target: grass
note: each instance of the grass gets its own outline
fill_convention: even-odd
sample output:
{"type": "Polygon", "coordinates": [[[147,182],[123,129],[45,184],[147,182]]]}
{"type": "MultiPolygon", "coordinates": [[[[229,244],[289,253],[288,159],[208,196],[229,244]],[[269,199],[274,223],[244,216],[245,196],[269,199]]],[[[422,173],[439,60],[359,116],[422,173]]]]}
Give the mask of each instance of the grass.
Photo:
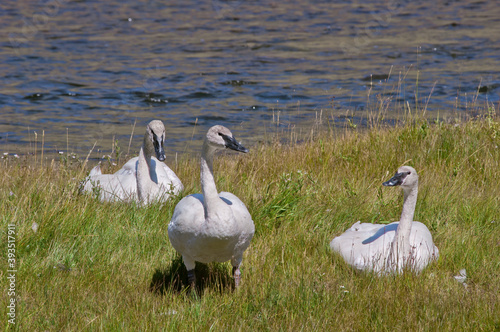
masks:
{"type": "MultiPolygon", "coordinates": [[[[43,164],[2,158],[0,185],[0,210],[2,241],[1,260],[7,262],[7,224],[16,224],[16,331],[67,330],[118,330],[141,331],[164,330],[269,330],[308,331],[327,330],[452,331],[463,330],[490,331],[500,329],[500,121],[493,111],[485,116],[465,122],[450,123],[407,120],[390,128],[376,126],[366,131],[352,128],[334,129],[316,134],[302,142],[282,145],[277,142],[251,147],[251,153],[217,157],[214,167],[219,191],[232,191],[247,204],[256,225],[256,234],[244,257],[241,289],[234,292],[229,263],[197,265],[199,297],[195,298],[186,290],[187,277],[181,259],[168,242],[167,226],[178,198],[162,206],[141,207],[134,205],[101,203],[92,197],[78,194],[78,185],[90,167],[83,169],[80,161],[43,164]],[[420,174],[420,188],[415,218],[428,226],[440,251],[440,258],[420,274],[382,277],[354,272],[328,246],[331,239],[356,222],[387,222],[397,220],[401,211],[402,194],[399,189],[382,187],[381,183],[391,177],[398,167],[405,163],[414,166],[420,174]],[[463,267],[467,272],[466,287],[453,278],[463,267]]],[[[175,171],[186,187],[184,195],[200,191],[198,159],[187,156],[180,160],[175,171]]],[[[8,297],[7,266],[3,263],[0,282],[3,328],[11,328],[5,318],[8,297]]]]}

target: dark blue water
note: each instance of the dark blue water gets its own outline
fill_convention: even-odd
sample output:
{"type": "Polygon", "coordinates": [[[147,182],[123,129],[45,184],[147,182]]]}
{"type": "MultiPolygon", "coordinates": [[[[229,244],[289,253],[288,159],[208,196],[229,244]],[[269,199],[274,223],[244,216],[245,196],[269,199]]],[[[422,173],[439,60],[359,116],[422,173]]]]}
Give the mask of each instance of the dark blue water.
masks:
{"type": "Polygon", "coordinates": [[[251,145],[279,129],[303,132],[329,125],[344,126],[347,120],[364,127],[374,118],[392,121],[416,110],[431,118],[472,115],[488,105],[498,109],[500,89],[500,7],[493,1],[343,1],[332,3],[325,1],[138,1],[71,1],[65,0],[31,1],[3,1],[0,5],[0,146],[4,153],[28,153],[43,141],[47,152],[67,151],[85,155],[94,143],[101,152],[110,152],[116,139],[123,152],[127,150],[134,123],[136,124],[131,150],[138,151],[146,122],[155,118],[163,120],[167,128],[168,152],[197,152],[199,139],[212,124],[223,124],[230,128],[241,141],[251,145]]]}

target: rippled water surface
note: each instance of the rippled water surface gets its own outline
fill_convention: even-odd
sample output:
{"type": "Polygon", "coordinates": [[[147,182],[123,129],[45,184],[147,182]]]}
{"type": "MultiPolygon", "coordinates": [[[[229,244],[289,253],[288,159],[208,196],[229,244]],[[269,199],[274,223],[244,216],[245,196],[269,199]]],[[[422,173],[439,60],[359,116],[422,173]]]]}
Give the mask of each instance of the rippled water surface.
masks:
{"type": "Polygon", "coordinates": [[[387,110],[386,119],[400,117],[404,105],[428,109],[426,115],[431,117],[453,115],[473,111],[472,104],[499,103],[500,90],[500,6],[494,1],[285,1],[76,1],[62,0],[34,1],[3,1],[0,5],[0,146],[5,153],[26,153],[32,150],[35,139],[41,144],[42,134],[46,151],[86,152],[96,143],[101,152],[111,151],[113,137],[126,149],[135,122],[132,150],[138,151],[146,122],[154,118],[162,119],[166,125],[168,152],[193,152],[198,150],[198,140],[210,126],[217,123],[226,125],[246,144],[251,145],[278,127],[306,131],[321,119],[342,127],[347,119],[363,126],[369,113],[379,108],[387,110]]]}

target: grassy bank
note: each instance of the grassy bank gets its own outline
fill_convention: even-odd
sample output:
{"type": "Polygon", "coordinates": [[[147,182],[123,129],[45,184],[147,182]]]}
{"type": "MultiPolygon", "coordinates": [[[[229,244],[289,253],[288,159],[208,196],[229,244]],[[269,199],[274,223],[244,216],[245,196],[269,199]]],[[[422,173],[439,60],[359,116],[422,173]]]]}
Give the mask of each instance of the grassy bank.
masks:
{"type": "MultiPolygon", "coordinates": [[[[187,282],[184,266],[167,239],[167,226],[178,198],[165,205],[146,208],[123,204],[106,204],[78,193],[78,183],[90,169],[77,163],[30,164],[11,159],[1,160],[0,196],[2,276],[0,280],[2,321],[7,330],[6,309],[9,300],[7,276],[7,224],[16,224],[16,329],[26,331],[61,330],[127,330],[131,331],[172,330],[305,330],[309,331],[326,330],[477,330],[491,331],[500,328],[500,123],[498,118],[491,114],[485,118],[456,124],[411,122],[391,128],[374,128],[365,132],[351,128],[321,133],[299,144],[283,145],[276,143],[252,147],[249,154],[218,157],[214,165],[219,191],[232,191],[247,204],[256,225],[256,234],[244,257],[241,289],[234,293],[229,264],[198,265],[200,297],[194,299],[181,284],[187,282]],[[421,177],[415,218],[429,226],[441,257],[420,274],[378,278],[374,275],[356,273],[328,248],[329,241],[357,221],[378,223],[398,220],[402,203],[401,190],[380,186],[404,163],[414,166],[421,177]],[[466,286],[452,278],[463,268],[467,271],[466,286]]],[[[176,172],[186,187],[184,195],[200,191],[198,159],[187,157],[180,160],[176,172]]]]}

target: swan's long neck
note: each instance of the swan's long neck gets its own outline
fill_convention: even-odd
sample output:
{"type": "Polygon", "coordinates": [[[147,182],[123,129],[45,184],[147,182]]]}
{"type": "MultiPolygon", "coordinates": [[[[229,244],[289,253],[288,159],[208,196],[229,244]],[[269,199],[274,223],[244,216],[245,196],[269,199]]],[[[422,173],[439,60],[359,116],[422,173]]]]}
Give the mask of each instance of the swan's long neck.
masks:
{"type": "Polygon", "coordinates": [[[213,173],[213,158],[215,150],[208,145],[208,143],[204,142],[203,147],[201,159],[201,175],[200,173],[202,190],[205,204],[204,203],[205,214],[206,220],[212,220],[216,217],[219,206],[221,202],[216,186],[213,173]]]}
{"type": "Polygon", "coordinates": [[[137,173],[136,180],[137,178],[137,189],[139,200],[142,202],[147,202],[149,199],[148,195],[158,186],[151,178],[150,171],[151,158],[154,148],[148,134],[146,132],[144,139],[138,158],[137,173]]]}
{"type": "Polygon", "coordinates": [[[411,264],[410,245],[410,237],[412,224],[417,200],[418,186],[416,185],[410,188],[404,188],[404,199],[403,208],[400,219],[395,238],[394,238],[391,250],[391,256],[392,258],[391,265],[396,263],[399,269],[408,264],[411,264]]]}
{"type": "Polygon", "coordinates": [[[144,150],[144,155],[148,164],[149,165],[151,158],[155,152],[154,149],[154,147],[148,132],[146,132],[143,139],[142,149],[144,150]]]}

